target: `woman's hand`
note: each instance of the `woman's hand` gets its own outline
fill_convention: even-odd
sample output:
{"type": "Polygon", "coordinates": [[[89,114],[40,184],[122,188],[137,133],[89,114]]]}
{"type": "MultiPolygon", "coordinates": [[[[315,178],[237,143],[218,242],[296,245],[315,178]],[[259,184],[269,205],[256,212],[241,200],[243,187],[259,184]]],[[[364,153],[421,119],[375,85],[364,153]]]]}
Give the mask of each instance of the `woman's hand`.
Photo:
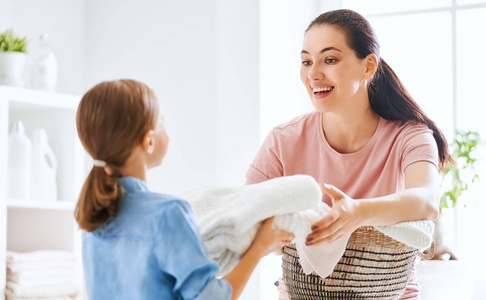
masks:
{"type": "Polygon", "coordinates": [[[263,256],[275,251],[279,250],[285,246],[290,244],[295,237],[292,233],[286,232],[287,231],[273,230],[272,227],[274,217],[272,217],[263,221],[263,222],[254,239],[252,247],[259,247],[263,252],[263,256]]]}
{"type": "Polygon", "coordinates": [[[319,221],[313,224],[311,228],[313,232],[307,236],[306,245],[317,245],[329,243],[349,235],[359,227],[362,226],[363,218],[360,214],[358,201],[354,200],[332,185],[324,184],[319,184],[323,192],[331,197],[333,205],[329,213],[319,221]]]}

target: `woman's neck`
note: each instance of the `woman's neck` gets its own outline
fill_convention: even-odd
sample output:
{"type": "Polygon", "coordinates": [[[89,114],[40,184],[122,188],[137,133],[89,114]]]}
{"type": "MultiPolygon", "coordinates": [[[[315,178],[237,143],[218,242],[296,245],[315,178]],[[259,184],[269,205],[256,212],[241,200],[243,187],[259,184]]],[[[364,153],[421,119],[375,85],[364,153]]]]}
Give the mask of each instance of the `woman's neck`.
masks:
{"type": "Polygon", "coordinates": [[[341,113],[335,112],[326,112],[322,113],[322,126],[325,137],[330,146],[338,152],[343,154],[356,152],[363,148],[370,140],[376,131],[380,117],[367,106],[367,109],[360,111],[345,112],[341,113]]]}

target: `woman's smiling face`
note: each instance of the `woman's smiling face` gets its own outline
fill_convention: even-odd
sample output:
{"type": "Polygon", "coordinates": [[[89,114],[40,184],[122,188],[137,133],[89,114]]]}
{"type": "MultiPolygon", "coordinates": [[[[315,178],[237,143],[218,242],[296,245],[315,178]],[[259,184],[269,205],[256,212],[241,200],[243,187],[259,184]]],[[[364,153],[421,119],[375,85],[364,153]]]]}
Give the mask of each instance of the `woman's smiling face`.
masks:
{"type": "Polygon", "coordinates": [[[351,105],[351,101],[358,91],[365,88],[361,84],[366,72],[366,59],[359,59],[353,50],[347,44],[346,37],[342,31],[332,26],[314,26],[307,31],[305,35],[301,57],[302,62],[300,75],[301,79],[307,90],[315,109],[320,112],[333,111],[340,108],[345,109],[351,105]]]}

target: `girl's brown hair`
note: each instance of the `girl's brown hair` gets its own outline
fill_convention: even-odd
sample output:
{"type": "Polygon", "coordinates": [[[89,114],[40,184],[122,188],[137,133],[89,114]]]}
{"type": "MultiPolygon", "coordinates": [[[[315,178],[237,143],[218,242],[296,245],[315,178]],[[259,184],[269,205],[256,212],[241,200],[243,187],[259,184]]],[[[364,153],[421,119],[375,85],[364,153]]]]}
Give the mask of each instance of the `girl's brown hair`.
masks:
{"type": "Polygon", "coordinates": [[[439,128],[422,110],[410,95],[398,77],[392,69],[380,56],[380,47],[377,38],[373,29],[369,22],[361,15],[351,10],[343,9],[323,13],[311,22],[306,31],[316,26],[327,25],[333,26],[341,31],[345,34],[348,46],[353,49],[358,58],[362,59],[366,57],[370,54],[375,54],[379,61],[377,70],[370,82],[368,89],[368,94],[371,108],[380,116],[385,119],[390,121],[394,121],[399,123],[412,122],[424,124],[432,131],[439,150],[439,169],[443,170],[448,163],[455,164],[449,153],[447,141],[439,128]]]}
{"type": "Polygon", "coordinates": [[[134,148],[142,142],[143,137],[146,132],[155,128],[159,112],[159,104],[154,92],[143,83],[132,80],[117,80],[99,83],[88,91],[82,98],[78,108],[76,118],[78,135],[85,149],[92,158],[106,162],[108,170],[113,171],[108,174],[103,167],[93,167],[84,184],[75,209],[75,218],[81,228],[89,232],[93,231],[108,221],[110,217],[116,216],[120,205],[123,188],[115,178],[122,176],[116,170],[124,165],[134,148]]]}

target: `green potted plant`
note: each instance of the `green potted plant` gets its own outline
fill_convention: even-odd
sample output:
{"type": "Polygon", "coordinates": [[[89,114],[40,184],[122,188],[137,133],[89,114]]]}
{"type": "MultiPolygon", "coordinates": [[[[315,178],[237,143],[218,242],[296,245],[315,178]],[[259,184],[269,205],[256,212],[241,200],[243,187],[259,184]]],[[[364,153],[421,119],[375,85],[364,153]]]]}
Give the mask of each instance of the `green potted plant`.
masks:
{"type": "MultiPolygon", "coordinates": [[[[436,230],[434,238],[436,247],[435,252],[434,259],[457,259],[453,252],[444,242],[443,235],[442,210],[452,208],[458,204],[460,196],[474,183],[480,179],[475,170],[475,164],[477,160],[474,156],[479,140],[479,133],[474,131],[457,131],[452,146],[452,156],[457,164],[447,166],[442,175],[442,182],[441,186],[442,194],[440,201],[440,208],[441,214],[436,222],[436,230]]],[[[463,203],[464,207],[467,204],[463,203]]]]}
{"type": "Polygon", "coordinates": [[[0,34],[0,85],[23,86],[23,73],[27,56],[27,36],[21,37],[13,31],[13,29],[9,28],[0,34]]]}

